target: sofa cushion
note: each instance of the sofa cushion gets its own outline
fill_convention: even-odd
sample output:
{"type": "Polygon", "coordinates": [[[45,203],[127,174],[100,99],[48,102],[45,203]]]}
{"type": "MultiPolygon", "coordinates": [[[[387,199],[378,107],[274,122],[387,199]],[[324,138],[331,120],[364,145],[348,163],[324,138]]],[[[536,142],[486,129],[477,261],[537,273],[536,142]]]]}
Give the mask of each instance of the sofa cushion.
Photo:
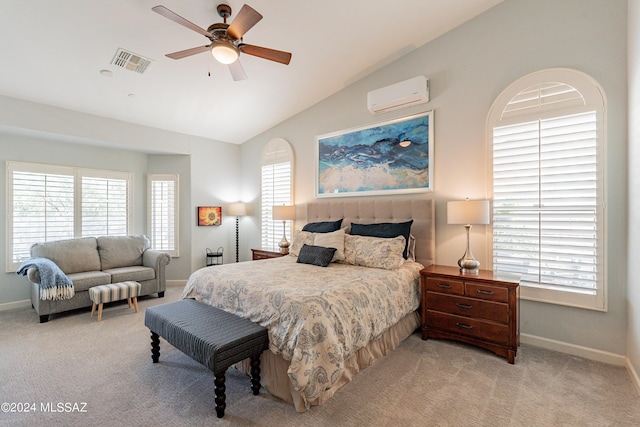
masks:
{"type": "Polygon", "coordinates": [[[150,267],[136,266],[132,266],[130,267],[125,267],[103,270],[103,272],[111,275],[111,283],[130,281],[138,281],[136,282],[155,279],[155,269],[150,267]]]}
{"type": "Polygon", "coordinates": [[[46,258],[54,262],[67,275],[80,272],[101,270],[101,263],[99,254],[97,248],[97,240],[93,237],[80,238],[39,243],[32,245],[30,251],[31,257],[41,257],[46,258]]]}
{"type": "Polygon", "coordinates": [[[77,292],[87,291],[88,289],[92,287],[111,283],[111,275],[100,271],[90,271],[86,272],[81,272],[67,275],[72,281],[74,286],[74,290],[77,294],[77,292]]]}
{"type": "Polygon", "coordinates": [[[133,266],[139,266],[143,264],[142,259],[144,251],[150,247],[150,240],[145,236],[141,235],[139,236],[101,236],[97,238],[98,245],[98,249],[102,266],[102,270],[106,270],[115,268],[133,266]]]}

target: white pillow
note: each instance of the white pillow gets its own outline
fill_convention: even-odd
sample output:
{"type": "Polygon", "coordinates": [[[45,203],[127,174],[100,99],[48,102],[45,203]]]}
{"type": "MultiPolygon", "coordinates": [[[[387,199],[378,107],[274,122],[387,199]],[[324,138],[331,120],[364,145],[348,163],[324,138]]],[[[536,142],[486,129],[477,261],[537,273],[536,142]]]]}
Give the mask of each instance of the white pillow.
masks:
{"type": "Polygon", "coordinates": [[[404,236],[399,236],[392,238],[384,238],[345,234],[345,263],[368,267],[387,269],[389,270],[399,268],[405,261],[403,255],[405,244],[405,240],[404,236]]]}
{"type": "Polygon", "coordinates": [[[335,248],[336,250],[333,257],[332,262],[341,261],[345,259],[344,246],[345,234],[346,228],[344,228],[333,232],[323,233],[314,233],[314,245],[317,246],[335,248]]]}
{"type": "Polygon", "coordinates": [[[298,231],[295,235],[291,244],[289,248],[289,255],[299,256],[299,253],[304,244],[310,245],[314,245],[314,233],[305,231],[298,231]]]}

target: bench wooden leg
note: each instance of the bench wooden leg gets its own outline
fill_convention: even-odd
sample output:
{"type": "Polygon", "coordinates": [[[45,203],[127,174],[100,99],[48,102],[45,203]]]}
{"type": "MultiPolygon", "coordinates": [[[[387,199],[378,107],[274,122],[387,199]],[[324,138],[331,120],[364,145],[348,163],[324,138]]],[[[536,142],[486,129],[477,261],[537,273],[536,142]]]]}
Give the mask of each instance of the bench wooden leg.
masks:
{"type": "Polygon", "coordinates": [[[95,312],[96,307],[96,303],[94,302],[92,305],[91,317],[93,317],[95,312]]]}
{"type": "Polygon", "coordinates": [[[131,308],[132,307],[132,303],[131,298],[130,296],[128,299],[127,297],[128,308],[131,308]]]}
{"type": "Polygon", "coordinates": [[[251,388],[254,395],[258,395],[261,387],[260,380],[260,354],[255,356],[251,356],[250,360],[251,370],[251,384],[252,384],[251,388]]]}
{"type": "Polygon", "coordinates": [[[103,303],[100,303],[98,307],[98,322],[100,322],[102,317],[103,307],[103,303]]]}
{"type": "Polygon", "coordinates": [[[137,297],[133,297],[132,299],[133,301],[135,312],[138,313],[138,304],[137,297]]]}
{"type": "Polygon", "coordinates": [[[152,359],[153,363],[157,363],[159,359],[160,353],[160,346],[159,335],[151,330],[151,339],[152,355],[152,359]]]}
{"type": "Polygon", "coordinates": [[[223,418],[226,406],[226,397],[225,390],[226,392],[225,379],[225,371],[220,373],[215,373],[215,392],[216,412],[218,418],[223,418]]]}

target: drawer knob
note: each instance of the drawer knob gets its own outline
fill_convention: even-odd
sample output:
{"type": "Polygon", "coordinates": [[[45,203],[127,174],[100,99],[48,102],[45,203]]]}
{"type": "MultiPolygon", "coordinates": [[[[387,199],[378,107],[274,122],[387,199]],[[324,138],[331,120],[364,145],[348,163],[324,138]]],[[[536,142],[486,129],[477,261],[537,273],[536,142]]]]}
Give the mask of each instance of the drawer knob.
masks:
{"type": "Polygon", "coordinates": [[[485,295],[494,295],[494,293],[493,291],[481,290],[476,290],[477,293],[485,295]]]}
{"type": "Polygon", "coordinates": [[[439,288],[446,289],[452,289],[452,286],[450,285],[438,283],[437,285],[439,288]]]}
{"type": "Polygon", "coordinates": [[[473,307],[474,306],[458,303],[456,303],[456,306],[460,308],[467,309],[472,309],[473,307]]]}
{"type": "Polygon", "coordinates": [[[468,329],[472,329],[473,327],[473,326],[460,323],[456,323],[456,326],[460,327],[458,328],[468,329]]]}

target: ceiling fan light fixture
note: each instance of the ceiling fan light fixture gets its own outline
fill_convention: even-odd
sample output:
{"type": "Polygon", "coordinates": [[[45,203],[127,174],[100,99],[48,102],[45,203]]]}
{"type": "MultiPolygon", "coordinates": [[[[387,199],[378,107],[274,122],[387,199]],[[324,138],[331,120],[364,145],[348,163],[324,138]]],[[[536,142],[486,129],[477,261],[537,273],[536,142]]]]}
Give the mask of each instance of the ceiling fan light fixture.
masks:
{"type": "Polygon", "coordinates": [[[214,45],[211,51],[214,58],[219,62],[223,64],[230,64],[234,62],[238,59],[239,53],[236,47],[226,43],[219,43],[214,45]]]}

